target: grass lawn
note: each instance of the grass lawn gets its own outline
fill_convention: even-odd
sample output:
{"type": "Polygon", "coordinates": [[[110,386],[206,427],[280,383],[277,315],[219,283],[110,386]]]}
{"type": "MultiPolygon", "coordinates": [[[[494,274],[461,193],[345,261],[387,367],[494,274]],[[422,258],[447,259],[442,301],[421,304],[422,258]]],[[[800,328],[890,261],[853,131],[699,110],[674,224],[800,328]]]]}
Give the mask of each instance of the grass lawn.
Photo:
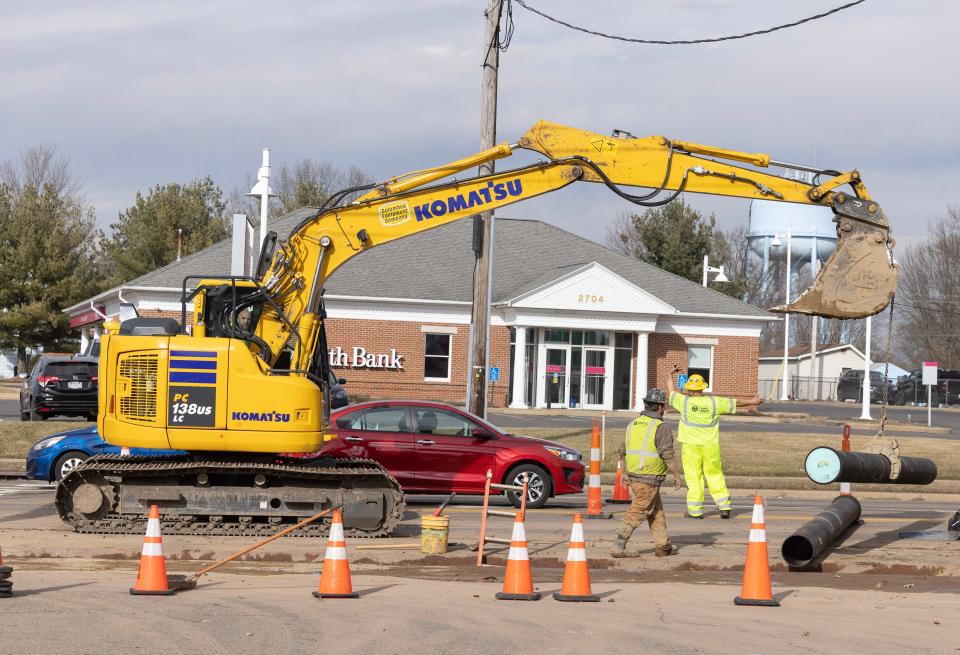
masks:
{"type": "Polygon", "coordinates": [[[89,424],[82,422],[69,422],[47,421],[32,422],[4,421],[0,423],[0,458],[25,458],[30,447],[37,441],[46,436],[62,431],[84,427],[89,424]]]}
{"type": "MultiPolygon", "coordinates": [[[[803,462],[808,452],[816,446],[840,447],[840,434],[833,438],[812,434],[787,434],[726,431],[721,428],[721,445],[724,473],[731,476],[804,477],[803,462]]],[[[960,450],[953,440],[918,438],[899,439],[901,456],[928,457],[937,463],[939,480],[960,480],[960,450]]],[[[516,432],[569,444],[589,458],[591,431],[578,429],[534,429],[521,429],[516,432]]],[[[602,467],[603,471],[614,471],[616,467],[616,451],[622,444],[623,430],[607,430],[606,455],[602,467]]],[[[869,437],[851,437],[851,449],[857,450],[868,441],[869,437]]]]}

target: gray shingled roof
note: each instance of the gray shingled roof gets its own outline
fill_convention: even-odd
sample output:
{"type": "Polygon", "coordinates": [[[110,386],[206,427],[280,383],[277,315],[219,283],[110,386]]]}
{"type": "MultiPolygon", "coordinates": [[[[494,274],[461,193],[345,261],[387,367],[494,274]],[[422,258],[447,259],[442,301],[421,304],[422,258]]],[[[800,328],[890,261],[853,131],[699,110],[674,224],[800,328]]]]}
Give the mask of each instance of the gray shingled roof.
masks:
{"type": "MultiPolygon", "coordinates": [[[[744,317],[771,318],[767,312],[650,265],[621,254],[559,228],[537,220],[497,218],[495,232],[495,259],[494,302],[505,302],[564,275],[576,267],[596,262],[682,312],[735,315],[744,317]]],[[[460,220],[407,238],[382,245],[349,261],[332,275],[325,288],[328,294],[355,296],[467,301],[472,300],[472,220],[460,220]]],[[[231,241],[226,240],[128,282],[125,286],[162,287],[180,288],[185,274],[227,275],[230,271],[231,241]]],[[[271,228],[283,237],[316,209],[301,208],[273,222],[271,228]]]]}

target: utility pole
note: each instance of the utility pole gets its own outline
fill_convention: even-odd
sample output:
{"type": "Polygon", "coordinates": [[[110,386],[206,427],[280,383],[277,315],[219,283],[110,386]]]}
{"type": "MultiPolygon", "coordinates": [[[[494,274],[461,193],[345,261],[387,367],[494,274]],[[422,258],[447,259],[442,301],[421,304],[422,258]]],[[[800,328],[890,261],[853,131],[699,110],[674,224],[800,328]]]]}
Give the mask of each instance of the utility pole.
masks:
{"type": "MultiPolygon", "coordinates": [[[[467,408],[471,413],[486,418],[489,360],[490,308],[492,297],[493,223],[493,211],[486,211],[475,217],[474,241],[475,263],[473,282],[473,305],[471,323],[467,378],[467,408]]],[[[498,34],[502,0],[490,0],[485,13],[485,29],[481,103],[481,149],[493,148],[496,139],[497,83],[499,52],[498,34]]],[[[486,175],[494,173],[494,164],[490,162],[479,166],[478,175],[486,175]]]]}

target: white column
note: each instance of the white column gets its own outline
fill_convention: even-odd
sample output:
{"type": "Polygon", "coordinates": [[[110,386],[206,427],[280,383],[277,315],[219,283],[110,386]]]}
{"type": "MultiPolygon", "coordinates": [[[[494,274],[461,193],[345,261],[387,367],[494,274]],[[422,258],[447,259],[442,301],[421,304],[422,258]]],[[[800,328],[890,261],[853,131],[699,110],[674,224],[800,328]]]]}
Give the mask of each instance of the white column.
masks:
{"type": "Polygon", "coordinates": [[[525,356],[526,350],[526,327],[519,326],[515,326],[515,349],[513,363],[513,374],[510,381],[513,399],[510,405],[511,408],[526,408],[525,396],[526,376],[525,356]]]}
{"type": "Polygon", "coordinates": [[[643,398],[646,394],[648,389],[648,348],[649,334],[644,332],[638,333],[636,365],[636,380],[635,387],[636,393],[635,408],[638,412],[644,409],[643,398]]]}
{"type": "Polygon", "coordinates": [[[870,378],[871,356],[871,331],[872,317],[867,317],[863,320],[866,320],[864,375],[862,386],[862,413],[860,418],[866,420],[871,420],[870,407],[870,378]]]}

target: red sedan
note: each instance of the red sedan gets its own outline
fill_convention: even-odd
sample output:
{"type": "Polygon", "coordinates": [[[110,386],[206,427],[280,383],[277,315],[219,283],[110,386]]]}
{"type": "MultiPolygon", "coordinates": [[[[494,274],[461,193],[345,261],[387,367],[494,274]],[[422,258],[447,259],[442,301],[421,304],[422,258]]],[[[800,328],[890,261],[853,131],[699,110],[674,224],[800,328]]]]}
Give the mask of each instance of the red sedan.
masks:
{"type": "MultiPolygon", "coordinates": [[[[509,434],[473,415],[446,404],[434,402],[397,400],[363,402],[346,407],[331,414],[331,427],[338,437],[327,443],[321,452],[333,456],[367,458],[379,462],[396,478],[406,493],[441,494],[483,494],[487,469],[491,470],[494,482],[520,485],[523,472],[528,474],[528,508],[541,507],[550,497],[582,492],[584,479],[584,466],[580,452],[565,445],[546,440],[509,434]]],[[[517,507],[520,503],[519,495],[508,491],[507,498],[517,507]]]]}

